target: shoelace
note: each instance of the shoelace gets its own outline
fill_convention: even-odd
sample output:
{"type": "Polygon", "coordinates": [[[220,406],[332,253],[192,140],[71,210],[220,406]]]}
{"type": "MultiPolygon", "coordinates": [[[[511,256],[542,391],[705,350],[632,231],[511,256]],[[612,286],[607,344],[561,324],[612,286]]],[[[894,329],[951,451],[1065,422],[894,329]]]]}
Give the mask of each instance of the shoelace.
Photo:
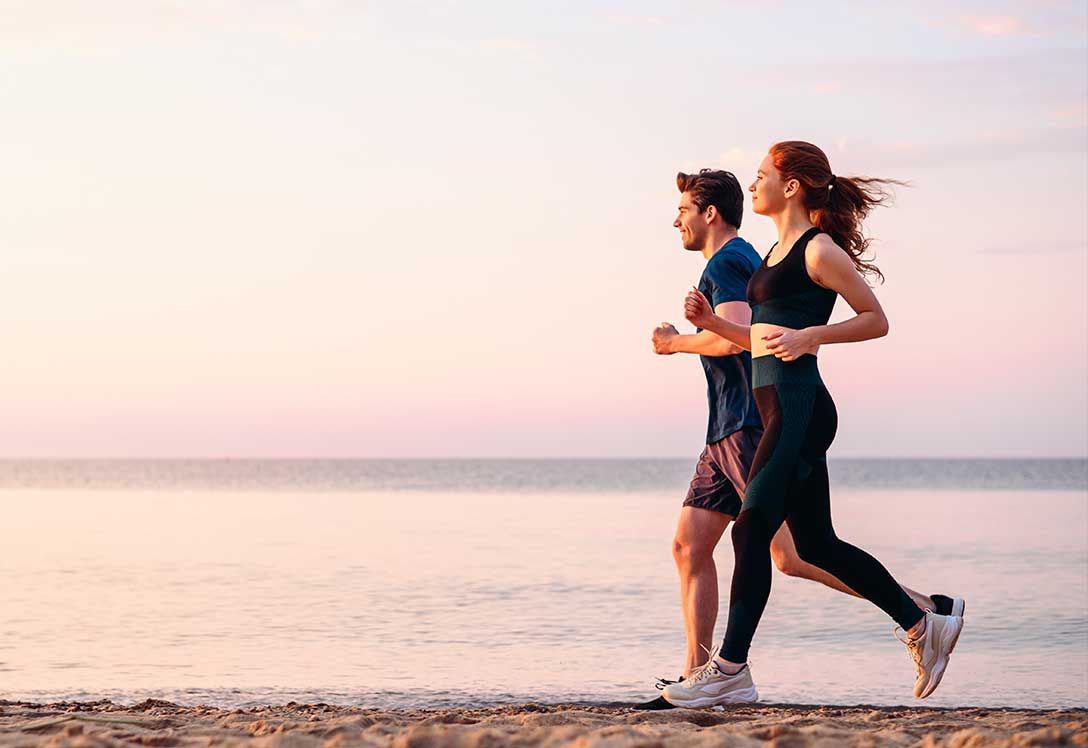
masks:
{"type": "Polygon", "coordinates": [[[922,660],[922,656],[923,648],[921,644],[928,631],[918,638],[913,641],[906,637],[906,633],[901,627],[897,626],[893,629],[893,635],[900,641],[905,644],[916,668],[916,673],[920,675],[923,671],[922,660]],[[903,637],[900,636],[900,632],[903,632],[903,637]]]}
{"type": "Polygon", "coordinates": [[[706,653],[708,657],[707,661],[693,670],[690,678],[686,679],[684,683],[698,684],[706,680],[715,674],[721,672],[714,660],[714,656],[713,652],[701,644],[700,646],[706,653]]]}
{"type": "Polygon", "coordinates": [[[714,659],[714,655],[710,655],[710,650],[702,645],[697,645],[702,647],[709,659],[701,665],[696,665],[691,670],[691,675],[685,678],[682,674],[675,682],[668,678],[657,678],[657,682],[653,686],[658,690],[664,690],[670,686],[677,683],[687,683],[705,668],[714,659]]]}
{"type": "Polygon", "coordinates": [[[675,680],[659,677],[654,686],[659,690],[663,690],[669,686],[682,682],[686,683],[690,682],[693,677],[705,667],[705,664],[692,669],[691,676],[686,677],[682,676],[675,680]]]}
{"type": "Polygon", "coordinates": [[[706,652],[706,662],[700,665],[695,665],[688,677],[681,677],[679,681],[669,681],[668,678],[657,678],[657,690],[663,690],[673,684],[682,682],[689,684],[694,684],[701,683],[711,676],[715,673],[721,673],[729,678],[730,674],[718,668],[718,663],[714,661],[714,653],[702,645],[698,645],[706,652]]]}

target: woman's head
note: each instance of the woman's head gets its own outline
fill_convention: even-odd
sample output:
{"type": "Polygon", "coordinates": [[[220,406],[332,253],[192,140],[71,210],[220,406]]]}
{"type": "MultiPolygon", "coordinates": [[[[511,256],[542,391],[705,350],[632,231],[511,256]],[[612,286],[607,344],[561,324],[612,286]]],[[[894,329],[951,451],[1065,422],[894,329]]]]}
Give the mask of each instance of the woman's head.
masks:
{"type": "Polygon", "coordinates": [[[810,222],[832,237],[835,242],[850,254],[859,272],[883,277],[877,267],[861,259],[872,241],[863,234],[861,224],[873,207],[884,203],[892,196],[887,186],[903,182],[865,177],[843,177],[834,175],[826,154],[815,145],[801,141],[783,141],[773,145],[760,165],[756,179],[750,187],[753,198],[753,210],[758,214],[773,215],[783,213],[793,205],[807,210],[810,222]]]}
{"type": "Polygon", "coordinates": [[[819,209],[826,200],[832,174],[826,155],[816,146],[800,141],[785,141],[772,146],[760,165],[755,182],[749,188],[753,195],[753,206],[756,213],[773,215],[784,211],[792,200],[810,210],[819,209]]]}

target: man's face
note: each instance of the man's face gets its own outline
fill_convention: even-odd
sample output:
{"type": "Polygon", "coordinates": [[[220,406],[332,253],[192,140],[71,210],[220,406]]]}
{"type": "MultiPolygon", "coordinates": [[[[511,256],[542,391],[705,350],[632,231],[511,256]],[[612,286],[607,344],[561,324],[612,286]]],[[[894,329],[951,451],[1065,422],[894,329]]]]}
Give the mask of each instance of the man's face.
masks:
{"type": "Polygon", "coordinates": [[[704,245],[708,228],[706,218],[706,214],[700,211],[697,204],[692,200],[688,191],[681,194],[678,209],[678,214],[672,225],[680,230],[682,245],[686,250],[701,251],[704,245]]]}

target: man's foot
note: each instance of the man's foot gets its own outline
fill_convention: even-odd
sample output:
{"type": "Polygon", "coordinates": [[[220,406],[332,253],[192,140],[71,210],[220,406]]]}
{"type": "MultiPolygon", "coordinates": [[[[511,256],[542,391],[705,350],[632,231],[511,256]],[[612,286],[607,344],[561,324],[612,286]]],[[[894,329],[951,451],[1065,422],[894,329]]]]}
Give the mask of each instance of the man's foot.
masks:
{"type": "Polygon", "coordinates": [[[713,657],[709,661],[684,681],[668,685],[663,692],[663,698],[676,707],[697,708],[728,704],[752,703],[758,700],[758,694],[750,673],[750,668],[746,664],[737,674],[728,674],[721,670],[713,657]]]}
{"type": "MultiPolygon", "coordinates": [[[[637,704],[631,705],[634,710],[658,710],[673,709],[675,707],[663,698],[659,696],[653,700],[637,704]]],[[[660,691],[668,686],[686,680],[682,674],[677,680],[672,680],[658,677],[654,687],[660,691]]]]}
{"type": "Polygon", "coordinates": [[[915,665],[917,677],[913,693],[918,699],[923,699],[930,695],[939,685],[948,663],[950,655],[957,642],[963,626],[963,619],[959,617],[939,615],[929,611],[925,612],[925,630],[917,639],[902,638],[898,635],[899,627],[895,630],[896,637],[905,643],[915,665]]]}
{"type": "Polygon", "coordinates": [[[929,596],[933,600],[935,607],[934,612],[940,615],[949,616],[955,616],[963,618],[965,610],[965,602],[963,598],[954,597],[938,594],[933,594],[929,596]]]}
{"type": "Polygon", "coordinates": [[[674,709],[676,707],[660,696],[647,702],[636,704],[631,707],[636,710],[661,710],[674,709]]]}

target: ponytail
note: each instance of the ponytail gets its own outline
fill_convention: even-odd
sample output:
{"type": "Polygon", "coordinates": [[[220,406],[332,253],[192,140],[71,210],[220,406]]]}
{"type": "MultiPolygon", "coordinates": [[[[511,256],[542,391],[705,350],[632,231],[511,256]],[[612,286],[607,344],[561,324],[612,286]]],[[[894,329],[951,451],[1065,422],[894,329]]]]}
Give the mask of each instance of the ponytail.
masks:
{"type": "Polygon", "coordinates": [[[815,226],[830,236],[851,258],[858,272],[866,276],[884,277],[878,267],[863,258],[873,240],[863,234],[862,223],[874,207],[888,203],[893,196],[890,185],[906,185],[902,181],[864,177],[842,177],[833,174],[826,156],[817,146],[801,141],[784,141],[771,146],[770,153],[782,180],[797,179],[802,187],[804,204],[810,213],[810,219],[815,226]]]}

